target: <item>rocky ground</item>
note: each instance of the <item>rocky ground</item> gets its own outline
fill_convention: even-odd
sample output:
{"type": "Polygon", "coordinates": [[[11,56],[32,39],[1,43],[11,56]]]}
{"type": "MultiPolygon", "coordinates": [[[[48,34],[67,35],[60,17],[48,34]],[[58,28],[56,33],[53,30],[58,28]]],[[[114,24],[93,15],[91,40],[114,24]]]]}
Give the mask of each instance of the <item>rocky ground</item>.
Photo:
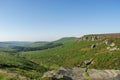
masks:
{"type": "Polygon", "coordinates": [[[89,69],[88,72],[87,71],[86,73],[84,68],[72,68],[74,69],[68,68],[63,68],[63,67],[57,70],[54,70],[46,72],[43,77],[46,78],[44,77],[49,77],[58,79],[67,80],[120,80],[120,70],[103,70],[89,69]]]}

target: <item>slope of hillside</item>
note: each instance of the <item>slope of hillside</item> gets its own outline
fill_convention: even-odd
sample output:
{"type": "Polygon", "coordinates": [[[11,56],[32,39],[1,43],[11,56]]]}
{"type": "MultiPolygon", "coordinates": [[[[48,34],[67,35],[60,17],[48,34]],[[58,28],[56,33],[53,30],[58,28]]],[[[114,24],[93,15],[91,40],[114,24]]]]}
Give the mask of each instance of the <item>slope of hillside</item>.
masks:
{"type": "MultiPolygon", "coordinates": [[[[11,73],[15,73],[17,75],[24,76],[29,79],[29,78],[34,79],[40,78],[44,72],[48,70],[48,69],[44,67],[34,63],[23,58],[21,58],[18,56],[13,55],[4,53],[0,53],[0,69],[5,70],[6,70],[10,73],[13,74],[11,73]]],[[[5,74],[7,77],[7,74],[9,77],[9,73],[8,75],[7,73],[7,71],[3,76],[1,74],[1,78],[2,76],[4,78],[5,74]]],[[[8,80],[7,78],[6,80],[8,80]]]]}
{"type": "MultiPolygon", "coordinates": [[[[88,68],[101,69],[116,69],[120,70],[120,38],[116,37],[112,37],[115,35],[110,35],[111,37],[106,37],[102,35],[98,35],[98,34],[96,35],[86,35],[80,38],[76,38],[72,37],[68,38],[63,38],[59,40],[51,42],[45,43],[40,43],[38,42],[32,45],[26,46],[18,46],[14,47],[0,48],[1,52],[0,53],[0,68],[2,71],[0,77],[0,79],[8,80],[10,78],[15,78],[19,76],[19,77],[24,79],[25,78],[29,80],[33,80],[33,79],[37,80],[41,79],[42,76],[44,72],[45,72],[52,69],[57,69],[61,67],[61,66],[66,67],[72,68],[75,67],[80,67],[85,68],[85,62],[91,61],[93,58],[93,61],[89,66],[88,68]],[[17,54],[13,54],[13,52],[17,50],[17,49],[21,51],[17,54]],[[7,50],[9,52],[11,51],[12,54],[7,54],[7,50]],[[10,75],[12,75],[14,74],[17,76],[10,77],[10,75]],[[10,73],[5,73],[8,72],[10,73]]],[[[110,34],[108,34],[103,34],[107,36],[110,34]]]]}
{"type": "Polygon", "coordinates": [[[14,72],[11,72],[7,70],[1,69],[0,70],[0,80],[26,80],[30,79],[24,76],[21,76],[21,75],[14,72]]]}
{"type": "Polygon", "coordinates": [[[45,45],[51,42],[40,41],[38,42],[34,42],[28,45],[25,46],[28,47],[40,47],[45,45]]]}
{"type": "Polygon", "coordinates": [[[62,43],[63,44],[68,43],[75,40],[77,38],[73,37],[66,37],[62,38],[53,42],[58,43],[62,43]]]}
{"type": "Polygon", "coordinates": [[[61,66],[73,67],[76,66],[85,67],[84,62],[84,61],[89,60],[95,57],[95,59],[91,65],[90,64],[90,68],[101,69],[120,69],[120,49],[119,51],[120,43],[120,39],[118,38],[112,38],[108,40],[108,39],[105,38],[103,39],[93,41],[89,40],[84,40],[74,39],[68,42],[61,46],[54,48],[45,50],[37,51],[24,52],[20,53],[21,58],[22,57],[24,57],[28,60],[30,60],[38,64],[49,67],[53,69],[53,68],[57,68],[61,66]],[[107,39],[109,43],[109,40],[113,42],[109,44],[107,44],[105,42],[107,39]],[[92,45],[95,45],[95,48],[91,48],[92,45]],[[113,47],[111,47],[111,44],[114,43],[113,47]],[[107,48],[110,47],[110,50],[107,48]],[[113,48],[113,52],[112,50],[113,48]]]}

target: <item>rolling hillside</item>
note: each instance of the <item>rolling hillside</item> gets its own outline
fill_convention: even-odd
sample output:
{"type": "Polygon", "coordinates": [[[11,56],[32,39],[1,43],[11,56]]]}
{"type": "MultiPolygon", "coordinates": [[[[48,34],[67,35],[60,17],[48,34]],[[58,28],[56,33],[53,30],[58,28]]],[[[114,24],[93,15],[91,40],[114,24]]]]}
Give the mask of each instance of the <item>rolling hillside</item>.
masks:
{"type": "Polygon", "coordinates": [[[1,71],[0,74],[1,72],[0,78],[0,80],[2,80],[1,78],[3,78],[3,80],[8,80],[9,80],[9,78],[13,80],[17,80],[19,79],[15,79],[19,76],[20,77],[21,76],[22,78],[22,76],[27,79],[36,79],[34,78],[38,79],[37,78],[39,79],[45,71],[49,70],[48,69],[44,67],[34,63],[34,62],[29,61],[23,58],[18,57],[20,56],[11,55],[13,54],[0,53],[0,67],[1,71]],[[12,74],[16,75],[16,76],[10,77],[10,75],[14,75],[12,74]]]}
{"type": "MultiPolygon", "coordinates": [[[[25,80],[23,79],[34,80],[40,80],[43,74],[47,71],[55,69],[59,69],[61,67],[67,67],[71,68],[78,67],[85,68],[85,66],[84,62],[90,60],[94,58],[93,62],[92,63],[89,67],[89,68],[96,69],[102,69],[100,70],[109,69],[113,69],[120,70],[120,39],[119,37],[115,37],[114,38],[115,34],[99,34],[92,35],[94,34],[90,35],[87,35],[83,36],[80,38],[71,37],[63,38],[59,40],[51,42],[37,42],[30,44],[26,46],[22,46],[8,47],[5,48],[1,47],[0,58],[0,79],[7,80],[11,79],[16,80],[17,80],[19,76],[19,80],[25,80]],[[106,37],[102,35],[110,36],[111,37],[106,37]],[[12,77],[11,76],[11,75],[16,75],[12,77]],[[17,53],[15,52],[14,51],[17,51],[17,53]],[[19,51],[16,50],[21,50],[19,51]],[[11,54],[10,52],[11,50],[11,54]]],[[[120,36],[120,35],[116,35],[119,36],[120,36]]]]}
{"type": "MultiPolygon", "coordinates": [[[[77,39],[78,38],[74,38],[71,40],[68,39],[68,42],[66,41],[64,41],[68,43],[63,43],[65,44],[64,45],[49,49],[45,50],[35,51],[24,52],[20,53],[21,58],[22,57],[24,57],[28,60],[30,60],[38,64],[51,68],[51,69],[58,68],[61,66],[74,67],[76,66],[85,67],[84,65],[84,61],[89,60],[92,58],[96,58],[95,59],[92,65],[90,65],[90,68],[101,69],[120,69],[120,51],[119,49],[120,45],[120,40],[119,38],[115,38],[113,37],[108,39],[108,37],[100,38],[96,38],[99,37],[104,37],[101,35],[88,35],[86,39],[87,40],[82,40],[81,38],[77,39]],[[95,47],[93,48],[90,47],[93,45],[95,45],[95,47]],[[114,45],[111,48],[111,46],[113,43],[114,45]],[[106,44],[107,41],[110,44],[106,44]],[[94,41],[91,39],[94,38],[94,41]],[[87,39],[88,38],[90,39],[87,39]]],[[[84,37],[83,35],[84,39],[86,36],[84,37]]],[[[107,35],[106,33],[105,35],[107,35]]],[[[60,40],[59,42],[61,42],[60,40]]]]}

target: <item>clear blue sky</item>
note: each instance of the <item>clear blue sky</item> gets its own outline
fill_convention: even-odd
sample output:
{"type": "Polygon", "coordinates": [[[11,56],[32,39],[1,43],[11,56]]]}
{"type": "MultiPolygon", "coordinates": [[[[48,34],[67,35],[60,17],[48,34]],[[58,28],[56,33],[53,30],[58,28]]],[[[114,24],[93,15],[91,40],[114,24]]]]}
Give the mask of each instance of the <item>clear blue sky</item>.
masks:
{"type": "Polygon", "coordinates": [[[42,40],[49,41],[59,39],[59,38],[64,37],[77,36],[77,37],[81,36],[85,34],[104,33],[116,33],[120,32],[120,0],[0,0],[0,41],[44,41],[42,40]]]}

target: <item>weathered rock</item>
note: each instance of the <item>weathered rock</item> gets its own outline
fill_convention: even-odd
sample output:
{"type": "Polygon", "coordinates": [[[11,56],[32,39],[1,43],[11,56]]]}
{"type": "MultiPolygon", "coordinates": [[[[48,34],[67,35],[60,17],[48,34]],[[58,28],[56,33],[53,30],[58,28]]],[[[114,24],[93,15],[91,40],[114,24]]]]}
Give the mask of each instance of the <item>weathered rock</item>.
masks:
{"type": "Polygon", "coordinates": [[[114,42],[111,40],[107,39],[106,41],[105,39],[105,44],[108,45],[112,44],[114,42]]]}
{"type": "Polygon", "coordinates": [[[116,45],[112,40],[107,40],[109,39],[105,40],[105,44],[108,46],[107,49],[107,50],[112,51],[120,50],[119,49],[116,45]]]}
{"type": "Polygon", "coordinates": [[[109,45],[112,47],[116,46],[115,45],[115,43],[113,42],[109,45]]]}
{"type": "Polygon", "coordinates": [[[96,44],[92,44],[91,46],[91,50],[92,49],[96,47],[96,44]]]}
{"type": "Polygon", "coordinates": [[[96,35],[86,35],[80,38],[83,40],[92,41],[96,41],[101,40],[105,38],[104,36],[96,35]]]}
{"type": "Polygon", "coordinates": [[[43,77],[53,77],[57,79],[61,79],[62,78],[64,80],[86,80],[87,76],[88,77],[92,80],[120,80],[120,70],[103,70],[89,69],[88,71],[88,75],[84,75],[85,73],[85,69],[83,68],[72,68],[74,69],[66,68],[59,68],[61,69],[50,71],[45,73],[43,77]],[[51,75],[51,71],[53,73],[54,71],[54,76],[52,73],[51,75]]]}
{"type": "Polygon", "coordinates": [[[94,41],[98,40],[97,36],[93,36],[92,35],[91,40],[94,41]]]}
{"type": "Polygon", "coordinates": [[[82,37],[82,40],[88,40],[88,37],[82,37]]]}
{"type": "Polygon", "coordinates": [[[112,51],[118,51],[119,49],[117,46],[113,47],[109,46],[108,45],[107,50],[112,51]]]}
{"type": "Polygon", "coordinates": [[[110,50],[111,48],[112,47],[107,47],[107,50],[110,50]]]}
{"type": "Polygon", "coordinates": [[[108,49],[111,51],[119,50],[119,48],[115,47],[108,49]]]}

